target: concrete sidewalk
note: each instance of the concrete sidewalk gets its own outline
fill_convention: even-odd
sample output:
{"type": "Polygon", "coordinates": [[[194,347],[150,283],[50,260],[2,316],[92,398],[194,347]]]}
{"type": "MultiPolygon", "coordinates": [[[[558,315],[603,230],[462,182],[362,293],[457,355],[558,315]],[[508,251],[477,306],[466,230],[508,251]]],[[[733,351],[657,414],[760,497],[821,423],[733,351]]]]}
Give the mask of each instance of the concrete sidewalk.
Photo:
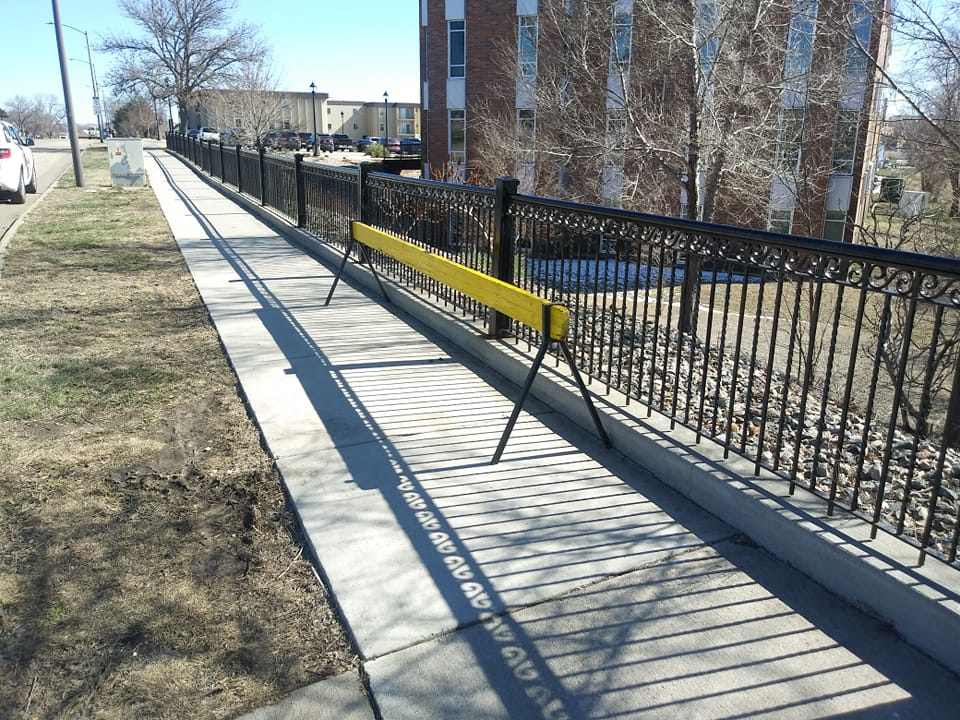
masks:
{"type": "Polygon", "coordinates": [[[350,283],[342,281],[329,307],[323,307],[333,270],[309,256],[165,151],[150,151],[147,162],[149,177],[296,507],[323,574],[361,654],[370,698],[359,678],[343,676],[319,683],[244,718],[729,718],[760,717],[955,718],[960,678],[761,550],[554,411],[530,400],[498,466],[488,464],[519,390],[460,350],[350,283]]]}

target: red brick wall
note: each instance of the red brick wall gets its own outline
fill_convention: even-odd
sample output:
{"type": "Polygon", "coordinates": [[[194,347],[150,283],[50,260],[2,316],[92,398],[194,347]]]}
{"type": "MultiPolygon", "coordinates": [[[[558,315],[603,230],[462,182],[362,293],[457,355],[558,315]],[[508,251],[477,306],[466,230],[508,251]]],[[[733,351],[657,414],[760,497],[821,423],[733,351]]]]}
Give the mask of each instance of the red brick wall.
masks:
{"type": "MultiPolygon", "coordinates": [[[[475,160],[476,139],[472,124],[479,99],[488,97],[511,112],[515,102],[515,85],[513,69],[502,67],[502,49],[505,44],[516,44],[516,0],[465,0],[466,55],[466,145],[468,166],[475,160]]],[[[429,0],[427,12],[428,26],[422,29],[421,52],[421,70],[429,85],[428,111],[424,111],[424,161],[437,173],[448,160],[447,98],[446,94],[448,37],[445,16],[445,4],[443,0],[429,0]]]]}

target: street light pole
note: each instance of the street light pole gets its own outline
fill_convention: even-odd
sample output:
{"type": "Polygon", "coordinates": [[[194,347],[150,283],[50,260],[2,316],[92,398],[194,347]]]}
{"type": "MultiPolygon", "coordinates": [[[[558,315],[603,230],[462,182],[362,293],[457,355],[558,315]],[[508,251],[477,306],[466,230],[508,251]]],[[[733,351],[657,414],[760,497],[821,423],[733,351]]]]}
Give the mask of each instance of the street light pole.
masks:
{"type": "Polygon", "coordinates": [[[83,171],[78,144],[78,137],[74,117],[65,49],[62,34],[58,0],[52,0],[52,6],[58,50],[64,96],[68,133],[70,137],[71,149],[76,185],[80,187],[84,187],[83,171]]]}
{"type": "MultiPolygon", "coordinates": [[[[387,140],[389,136],[388,114],[388,93],[386,90],[383,95],[384,99],[384,129],[383,146],[386,151],[387,148],[387,140]]],[[[387,155],[389,152],[387,149],[387,155]]]]}
{"type": "Polygon", "coordinates": [[[92,55],[87,31],[81,29],[68,24],[60,23],[64,27],[72,29],[83,34],[85,39],[88,58],[87,63],[89,65],[91,74],[91,87],[93,94],[94,107],[97,118],[99,137],[100,142],[103,143],[103,128],[101,118],[101,106],[99,93],[99,89],[97,83],[94,65],[92,61],[92,55]]]}
{"type": "Polygon", "coordinates": [[[317,119],[316,114],[315,90],[316,88],[315,83],[311,82],[310,86],[312,106],[313,126],[313,157],[317,157],[318,153],[317,119]]]}
{"type": "Polygon", "coordinates": [[[345,133],[344,122],[344,112],[340,110],[341,120],[341,134],[347,134],[345,133]]]}

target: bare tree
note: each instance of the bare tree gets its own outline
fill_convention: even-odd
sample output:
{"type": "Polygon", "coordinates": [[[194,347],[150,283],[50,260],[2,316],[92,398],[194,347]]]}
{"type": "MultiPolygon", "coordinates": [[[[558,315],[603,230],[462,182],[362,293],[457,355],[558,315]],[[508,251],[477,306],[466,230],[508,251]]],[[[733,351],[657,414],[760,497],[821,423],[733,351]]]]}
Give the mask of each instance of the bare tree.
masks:
{"type": "Polygon", "coordinates": [[[850,28],[837,23],[872,63],[894,93],[899,103],[905,104],[920,122],[912,128],[917,150],[940,157],[941,169],[948,174],[953,197],[950,208],[951,217],[960,216],[960,33],[955,23],[960,7],[958,0],[898,0],[890,13],[893,41],[898,48],[899,62],[890,67],[885,64],[875,48],[865,46],[850,28]]]}
{"type": "Polygon", "coordinates": [[[64,119],[64,109],[55,96],[51,95],[38,94],[31,98],[16,96],[8,100],[6,109],[10,122],[17,126],[24,134],[37,137],[49,137],[62,130],[64,119]]]}
{"type": "Polygon", "coordinates": [[[231,0],[118,0],[119,9],[141,29],[141,35],[107,35],[102,40],[100,50],[119,54],[120,60],[108,77],[108,82],[124,93],[144,93],[153,97],[176,97],[182,124],[187,117],[191,103],[200,90],[224,86],[245,64],[263,56],[265,52],[255,27],[244,22],[232,22],[237,5],[231,0]]]}
{"type": "Polygon", "coordinates": [[[157,122],[157,117],[152,99],[144,97],[134,97],[121,104],[114,112],[114,129],[117,134],[127,137],[150,137],[154,135],[157,122]]]}
{"type": "MultiPolygon", "coordinates": [[[[277,90],[278,80],[274,68],[267,57],[243,62],[228,84],[225,98],[229,98],[228,117],[241,119],[243,132],[249,135],[250,142],[259,146],[267,133],[281,123],[284,95],[277,90]]],[[[233,121],[223,123],[224,127],[233,125],[233,121]]]]}

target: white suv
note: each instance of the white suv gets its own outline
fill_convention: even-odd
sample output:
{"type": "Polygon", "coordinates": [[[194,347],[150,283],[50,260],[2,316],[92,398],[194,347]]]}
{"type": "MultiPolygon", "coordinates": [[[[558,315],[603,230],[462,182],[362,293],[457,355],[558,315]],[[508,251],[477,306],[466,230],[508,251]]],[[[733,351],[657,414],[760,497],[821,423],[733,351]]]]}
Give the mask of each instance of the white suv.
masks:
{"type": "Polygon", "coordinates": [[[24,204],[26,193],[37,193],[37,179],[35,162],[31,148],[34,143],[30,138],[22,139],[14,125],[0,119],[0,198],[6,197],[16,204],[24,204]]]}

